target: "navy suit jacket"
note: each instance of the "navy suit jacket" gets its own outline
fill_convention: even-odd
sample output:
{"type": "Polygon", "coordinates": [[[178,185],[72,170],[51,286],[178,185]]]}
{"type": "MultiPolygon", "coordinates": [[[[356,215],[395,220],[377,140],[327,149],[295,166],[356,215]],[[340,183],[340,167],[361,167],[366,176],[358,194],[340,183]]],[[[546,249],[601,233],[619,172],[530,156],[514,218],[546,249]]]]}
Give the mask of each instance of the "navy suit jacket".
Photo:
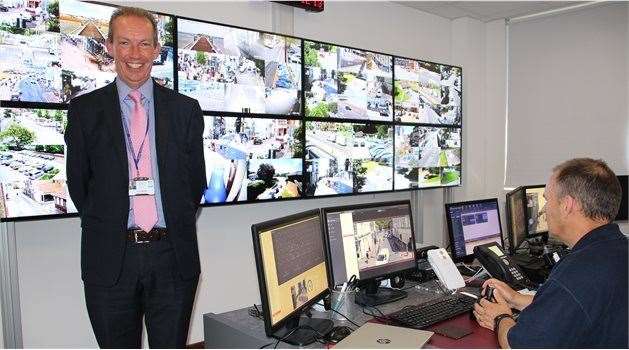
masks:
{"type": "MultiPolygon", "coordinates": [[[[79,213],[82,228],[81,251],[81,263],[82,277],[85,283],[107,286],[115,285],[119,277],[126,246],[126,236],[130,204],[128,190],[129,178],[128,161],[116,82],[71,100],[68,112],[68,122],[65,135],[67,160],[67,183],[70,195],[79,213]]],[[[198,277],[200,270],[196,231],[196,216],[202,193],[206,185],[202,135],[204,126],[202,113],[197,101],[154,83],[155,137],[162,201],[168,237],[174,248],[180,274],[184,280],[198,277]]]]}

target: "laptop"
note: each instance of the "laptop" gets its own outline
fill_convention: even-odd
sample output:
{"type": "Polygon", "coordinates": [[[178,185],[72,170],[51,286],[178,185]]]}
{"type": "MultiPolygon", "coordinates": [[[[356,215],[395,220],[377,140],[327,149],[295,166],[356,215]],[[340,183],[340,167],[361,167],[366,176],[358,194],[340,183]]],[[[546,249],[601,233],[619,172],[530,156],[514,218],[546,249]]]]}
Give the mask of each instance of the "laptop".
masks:
{"type": "Polygon", "coordinates": [[[430,338],[435,333],[428,331],[420,330],[367,322],[334,346],[334,349],[374,349],[372,348],[385,349],[421,348],[430,338]]]}

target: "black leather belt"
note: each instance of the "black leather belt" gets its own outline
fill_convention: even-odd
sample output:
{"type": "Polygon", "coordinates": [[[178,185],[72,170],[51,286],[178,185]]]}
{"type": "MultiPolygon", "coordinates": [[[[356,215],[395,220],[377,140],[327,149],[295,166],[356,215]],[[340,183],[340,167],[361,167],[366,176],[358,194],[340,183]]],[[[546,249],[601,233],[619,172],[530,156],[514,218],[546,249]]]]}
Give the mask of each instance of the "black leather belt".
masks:
{"type": "Polygon", "coordinates": [[[145,230],[139,229],[131,229],[127,230],[127,241],[138,243],[146,243],[160,240],[167,235],[167,230],[164,228],[153,228],[148,232],[143,231],[145,230]]]}

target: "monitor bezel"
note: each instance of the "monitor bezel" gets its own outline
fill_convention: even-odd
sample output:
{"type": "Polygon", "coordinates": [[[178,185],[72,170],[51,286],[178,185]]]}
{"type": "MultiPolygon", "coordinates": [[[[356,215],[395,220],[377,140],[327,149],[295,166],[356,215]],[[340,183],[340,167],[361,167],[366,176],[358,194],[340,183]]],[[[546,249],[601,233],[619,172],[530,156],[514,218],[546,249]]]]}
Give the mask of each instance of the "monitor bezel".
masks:
{"type": "Polygon", "coordinates": [[[507,232],[509,239],[509,245],[508,249],[511,254],[515,254],[520,245],[528,238],[528,231],[526,228],[526,211],[524,208],[526,196],[522,185],[515,189],[505,194],[505,213],[507,228],[507,232]],[[510,215],[512,210],[510,203],[510,197],[514,195],[519,192],[521,192],[523,196],[522,205],[525,230],[523,239],[516,245],[514,245],[514,241],[515,233],[512,228],[512,216],[510,215]]]}
{"type": "Polygon", "coordinates": [[[523,202],[524,207],[524,211],[526,226],[526,239],[538,237],[547,237],[549,233],[548,230],[546,231],[534,233],[530,233],[528,229],[528,225],[529,217],[528,212],[526,208],[527,203],[526,192],[529,189],[545,188],[547,186],[544,184],[540,184],[536,185],[531,185],[521,186],[524,192],[524,204],[523,202]]]}
{"type": "Polygon", "coordinates": [[[273,325],[271,321],[268,294],[266,283],[266,275],[264,269],[260,241],[260,233],[266,231],[270,230],[289,223],[311,218],[318,217],[321,230],[323,230],[322,218],[320,209],[313,209],[294,214],[254,224],[251,227],[253,242],[253,249],[256,268],[262,308],[263,312],[262,317],[264,321],[266,335],[271,336],[285,325],[289,321],[321,300],[331,294],[330,287],[330,268],[325,246],[325,237],[322,231],[322,236],[324,252],[324,261],[326,264],[326,277],[328,281],[328,285],[326,289],[313,297],[304,304],[295,309],[273,325]]]}
{"type": "Polygon", "coordinates": [[[616,222],[627,222],[629,219],[629,214],[627,206],[627,201],[629,198],[629,188],[628,183],[629,179],[629,175],[616,175],[617,178],[621,186],[621,191],[624,189],[623,193],[621,195],[621,204],[618,212],[613,221],[616,222]],[[623,208],[622,203],[623,205],[623,198],[626,206],[623,208]],[[626,209],[623,214],[622,209],[626,209]],[[624,187],[622,186],[624,182],[624,187]]]}
{"type": "Polygon", "coordinates": [[[445,209],[446,221],[448,230],[449,246],[451,247],[450,254],[454,262],[461,262],[470,259],[474,257],[474,253],[461,256],[456,255],[454,247],[454,233],[452,227],[452,220],[450,212],[451,207],[475,204],[478,204],[491,202],[496,204],[497,215],[500,231],[500,245],[504,248],[504,242],[503,231],[500,213],[500,208],[498,198],[490,198],[467,201],[459,202],[445,203],[445,209]]]}
{"type": "Polygon", "coordinates": [[[378,207],[400,205],[407,205],[409,209],[409,213],[411,228],[412,241],[413,267],[403,269],[364,279],[356,278],[357,283],[361,283],[371,281],[377,281],[397,276],[405,272],[415,270],[417,269],[417,258],[416,253],[417,245],[414,226],[413,215],[413,211],[410,200],[399,200],[397,201],[377,202],[349,205],[326,207],[321,209],[321,213],[324,236],[324,240],[326,248],[326,257],[328,262],[329,280],[331,288],[334,288],[334,268],[332,262],[331,247],[329,239],[330,237],[327,222],[327,215],[334,212],[339,212],[351,210],[374,208],[378,207]]]}

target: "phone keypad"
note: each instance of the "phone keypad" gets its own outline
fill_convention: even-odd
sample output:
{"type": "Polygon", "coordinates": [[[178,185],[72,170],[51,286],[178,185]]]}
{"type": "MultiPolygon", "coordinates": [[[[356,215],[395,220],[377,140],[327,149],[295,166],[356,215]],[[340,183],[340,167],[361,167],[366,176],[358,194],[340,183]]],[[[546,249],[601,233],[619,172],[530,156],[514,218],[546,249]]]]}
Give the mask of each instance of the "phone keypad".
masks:
{"type": "Polygon", "coordinates": [[[521,273],[514,267],[509,267],[509,270],[512,275],[516,280],[520,280],[524,278],[523,277],[521,273]]]}

